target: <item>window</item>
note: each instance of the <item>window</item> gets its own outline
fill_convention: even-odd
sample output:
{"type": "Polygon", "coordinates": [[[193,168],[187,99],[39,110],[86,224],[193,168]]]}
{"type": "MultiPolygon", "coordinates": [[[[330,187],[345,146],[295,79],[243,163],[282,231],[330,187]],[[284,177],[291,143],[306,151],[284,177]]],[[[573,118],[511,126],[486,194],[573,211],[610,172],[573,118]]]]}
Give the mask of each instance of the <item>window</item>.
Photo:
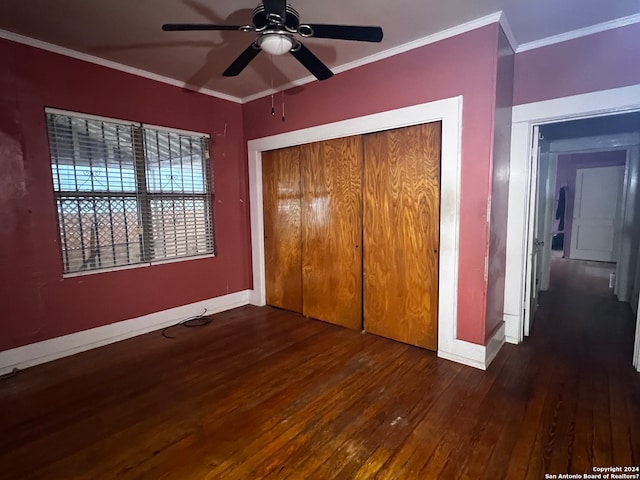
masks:
{"type": "Polygon", "coordinates": [[[57,205],[58,222],[64,273],[70,273],[210,254],[214,254],[211,178],[207,135],[168,129],[47,109],[46,113],[54,191],[57,205]]]}

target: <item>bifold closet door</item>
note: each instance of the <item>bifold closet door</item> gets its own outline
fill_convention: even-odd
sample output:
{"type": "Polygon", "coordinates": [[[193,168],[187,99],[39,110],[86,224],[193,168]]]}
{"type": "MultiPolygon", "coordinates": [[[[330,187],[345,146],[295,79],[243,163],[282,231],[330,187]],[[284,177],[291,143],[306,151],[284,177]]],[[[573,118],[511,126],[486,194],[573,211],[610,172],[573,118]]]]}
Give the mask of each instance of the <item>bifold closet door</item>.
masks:
{"type": "Polygon", "coordinates": [[[301,145],[300,150],[300,159],[302,194],[302,259],[303,313],[311,317],[358,330],[362,328],[362,164],[362,138],[357,136],[301,145]]]}
{"type": "Polygon", "coordinates": [[[437,122],[370,134],[364,136],[364,238],[364,327],[367,332],[437,351],[438,264],[439,232],[441,124],[437,122]]]}
{"type": "Polygon", "coordinates": [[[301,227],[301,192],[299,158],[299,146],[262,153],[262,174],[264,226],[265,272],[266,304],[302,313],[302,250],[301,227]]]}

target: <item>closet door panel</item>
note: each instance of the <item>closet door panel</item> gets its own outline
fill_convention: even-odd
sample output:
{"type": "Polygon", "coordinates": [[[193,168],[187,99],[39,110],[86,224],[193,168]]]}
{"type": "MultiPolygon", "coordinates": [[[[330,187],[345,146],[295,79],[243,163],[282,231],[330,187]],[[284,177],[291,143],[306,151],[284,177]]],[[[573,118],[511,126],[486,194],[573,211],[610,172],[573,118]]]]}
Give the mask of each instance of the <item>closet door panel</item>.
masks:
{"type": "Polygon", "coordinates": [[[365,154],[364,181],[364,325],[366,331],[386,337],[437,351],[438,266],[439,229],[441,124],[437,122],[363,136],[365,154]]]}
{"type": "Polygon", "coordinates": [[[262,158],[265,266],[266,304],[302,313],[302,250],[301,227],[301,199],[299,157],[300,151],[299,146],[279,150],[264,152],[262,158]]]}
{"type": "Polygon", "coordinates": [[[358,330],[362,328],[362,212],[361,208],[362,144],[361,137],[349,137],[300,146],[300,160],[302,183],[302,225],[303,229],[302,240],[303,313],[311,317],[358,330]]]}

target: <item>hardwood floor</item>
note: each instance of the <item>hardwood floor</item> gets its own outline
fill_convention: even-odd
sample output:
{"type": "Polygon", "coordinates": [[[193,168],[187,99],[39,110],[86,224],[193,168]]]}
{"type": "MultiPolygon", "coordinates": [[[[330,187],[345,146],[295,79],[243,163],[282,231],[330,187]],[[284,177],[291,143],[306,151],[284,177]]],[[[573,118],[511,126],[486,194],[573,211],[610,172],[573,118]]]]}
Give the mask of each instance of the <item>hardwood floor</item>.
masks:
{"type": "Polygon", "coordinates": [[[247,306],[214,316],[212,324],[202,328],[175,328],[176,340],[165,339],[157,332],[35,367],[0,381],[0,477],[10,479],[246,479],[269,478],[287,479],[366,478],[393,479],[542,479],[545,473],[591,473],[594,466],[640,466],[640,376],[631,367],[634,326],[628,305],[616,303],[598,275],[599,265],[565,260],[554,263],[551,291],[542,296],[531,339],[519,346],[506,345],[486,372],[438,359],[432,352],[305,318],[282,310],[247,306]]]}

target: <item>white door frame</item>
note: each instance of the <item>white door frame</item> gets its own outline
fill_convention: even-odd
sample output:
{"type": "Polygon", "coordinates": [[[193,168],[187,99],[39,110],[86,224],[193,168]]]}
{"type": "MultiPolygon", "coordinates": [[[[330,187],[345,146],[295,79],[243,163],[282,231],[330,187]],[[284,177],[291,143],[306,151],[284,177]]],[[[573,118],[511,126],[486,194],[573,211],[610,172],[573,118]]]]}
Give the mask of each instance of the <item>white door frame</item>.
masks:
{"type": "MultiPolygon", "coordinates": [[[[524,306],[526,301],[524,287],[527,258],[526,252],[527,224],[530,207],[530,193],[529,188],[532,169],[530,153],[534,125],[539,125],[573,119],[600,116],[640,110],[640,85],[631,86],[514,106],[512,112],[512,127],[509,196],[509,208],[507,234],[507,256],[504,318],[506,329],[506,340],[511,343],[520,343],[523,339],[524,306]]],[[[634,359],[638,360],[640,353],[640,346],[634,353],[634,359]]],[[[636,345],[640,344],[636,335],[636,345]]],[[[639,327],[636,334],[640,334],[639,327]]]]}
{"type": "MultiPolygon", "coordinates": [[[[529,308],[524,308],[523,329],[524,335],[528,337],[533,318],[535,314],[535,308],[531,306],[537,294],[537,284],[534,272],[537,268],[536,263],[541,259],[533,257],[541,250],[533,243],[536,241],[535,234],[538,220],[537,215],[533,213],[528,216],[527,229],[528,234],[526,238],[527,245],[526,252],[528,259],[526,263],[527,267],[524,279],[524,298],[528,299],[528,304],[529,308]]],[[[531,152],[532,160],[531,165],[530,184],[529,189],[532,195],[536,195],[540,187],[539,182],[539,161],[533,161],[533,158],[539,158],[541,153],[540,150],[539,126],[535,125],[532,132],[532,147],[531,152]]],[[[530,199],[530,204],[534,210],[540,206],[535,204],[535,200],[530,199]]]]}
{"type": "Polygon", "coordinates": [[[459,340],[457,334],[459,225],[462,119],[462,96],[450,98],[413,106],[252,140],[248,141],[248,164],[250,199],[253,278],[253,289],[251,293],[251,303],[258,305],[265,305],[264,225],[262,195],[262,159],[261,152],[291,146],[437,121],[442,121],[441,190],[439,269],[438,336],[438,356],[485,370],[504,342],[504,328],[500,329],[485,346],[459,340]]]}

